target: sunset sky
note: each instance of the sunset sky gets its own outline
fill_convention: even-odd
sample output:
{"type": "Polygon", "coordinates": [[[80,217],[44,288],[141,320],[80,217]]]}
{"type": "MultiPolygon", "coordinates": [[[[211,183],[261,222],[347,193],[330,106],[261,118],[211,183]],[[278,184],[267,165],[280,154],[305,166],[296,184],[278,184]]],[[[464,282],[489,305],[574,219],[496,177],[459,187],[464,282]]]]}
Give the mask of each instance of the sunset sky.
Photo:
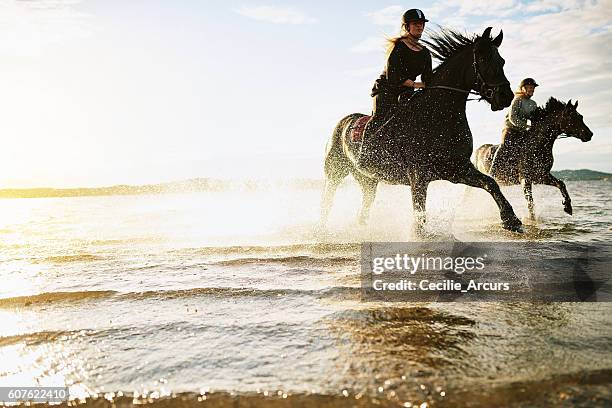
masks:
{"type": "MultiPolygon", "coordinates": [[[[612,171],[612,1],[483,1],[384,2],[380,1],[278,1],[274,2],[224,1],[28,0],[0,2],[0,188],[44,186],[63,187],[153,183],[206,176],[237,178],[322,177],[323,148],[337,121],[348,112],[371,112],[370,88],[384,66],[384,38],[398,33],[401,14],[408,8],[419,6],[430,20],[429,29],[437,24],[480,33],[488,26],[505,30],[500,53],[506,60],[506,73],[514,88],[527,75],[540,82],[534,98],[541,105],[551,96],[579,101],[579,110],[595,134],[591,143],[566,138],[557,143],[555,168],[584,168],[612,171]]],[[[504,112],[492,112],[486,103],[471,102],[467,110],[475,145],[499,142],[504,112]]]]}

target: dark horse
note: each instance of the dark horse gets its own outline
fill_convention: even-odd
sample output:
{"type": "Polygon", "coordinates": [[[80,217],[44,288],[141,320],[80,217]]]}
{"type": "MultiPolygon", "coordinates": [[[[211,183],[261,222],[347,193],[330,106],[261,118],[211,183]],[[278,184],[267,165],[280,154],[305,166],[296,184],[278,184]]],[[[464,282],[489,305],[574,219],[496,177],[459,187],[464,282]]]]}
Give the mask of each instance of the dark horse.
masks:
{"type": "Polygon", "coordinates": [[[347,140],[347,136],[356,120],[365,115],[356,113],[343,117],[337,125],[327,146],[324,168],[326,180],[321,212],[321,226],[326,222],[337,186],[350,172],[359,183],[363,193],[362,207],[359,216],[359,223],[365,223],[379,182],[410,185],[417,231],[421,231],[425,221],[426,196],[429,183],[436,180],[445,180],[485,189],[491,194],[499,208],[504,228],[515,231],[521,230],[521,223],[495,181],[490,177],[478,171],[470,161],[473,149],[473,140],[465,112],[467,97],[472,89],[490,104],[493,111],[500,110],[510,105],[513,95],[503,69],[504,61],[498,52],[503,36],[502,32],[494,39],[490,36],[491,30],[490,26],[479,36],[467,36],[451,30],[443,30],[426,42],[432,53],[441,63],[434,71],[432,78],[425,89],[416,93],[407,103],[398,107],[391,118],[383,125],[382,136],[374,135],[367,137],[365,143],[376,143],[375,171],[358,166],[359,144],[347,140]]]}
{"type": "MultiPolygon", "coordinates": [[[[511,168],[500,168],[498,182],[504,185],[522,184],[525,197],[527,201],[530,219],[535,219],[532,191],[532,184],[543,184],[558,187],[563,197],[564,211],[571,215],[572,211],[571,199],[564,183],[550,173],[554,161],[553,154],[553,146],[558,137],[564,134],[568,137],[574,137],[586,143],[591,140],[593,133],[584,122],[582,116],[577,111],[578,102],[572,104],[570,100],[567,104],[551,97],[544,108],[538,107],[531,118],[532,126],[527,132],[524,145],[519,148],[514,163],[508,162],[511,168]]],[[[493,157],[499,145],[486,144],[479,147],[475,153],[475,163],[479,170],[489,174],[493,157]]]]}

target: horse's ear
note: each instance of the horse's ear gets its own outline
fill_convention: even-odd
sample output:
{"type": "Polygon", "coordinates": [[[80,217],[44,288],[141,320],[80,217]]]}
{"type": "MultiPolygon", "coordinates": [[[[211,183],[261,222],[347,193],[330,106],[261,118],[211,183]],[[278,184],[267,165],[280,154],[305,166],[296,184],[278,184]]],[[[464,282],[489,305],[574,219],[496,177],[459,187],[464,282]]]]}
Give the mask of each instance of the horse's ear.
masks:
{"type": "Polygon", "coordinates": [[[492,41],[492,45],[496,47],[498,47],[501,45],[503,38],[503,30],[501,30],[497,37],[492,41]]]}
{"type": "Polygon", "coordinates": [[[491,36],[490,35],[492,28],[493,27],[487,27],[484,31],[482,35],[482,38],[486,40],[490,40],[491,36]]]}
{"type": "Polygon", "coordinates": [[[578,101],[576,101],[574,105],[574,109],[577,109],[578,103],[578,101]]]}
{"type": "Polygon", "coordinates": [[[572,103],[571,98],[567,103],[565,107],[565,110],[570,110],[574,108],[573,104],[572,103]]]}

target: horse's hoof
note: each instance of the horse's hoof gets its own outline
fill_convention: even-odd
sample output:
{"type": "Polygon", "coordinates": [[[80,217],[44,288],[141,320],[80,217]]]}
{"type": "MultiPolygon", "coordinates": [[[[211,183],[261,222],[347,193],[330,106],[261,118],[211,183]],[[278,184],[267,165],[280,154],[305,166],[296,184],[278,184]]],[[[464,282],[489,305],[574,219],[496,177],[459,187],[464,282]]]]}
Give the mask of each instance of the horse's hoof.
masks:
{"type": "Polygon", "coordinates": [[[565,211],[568,215],[572,215],[573,211],[571,204],[565,204],[564,209],[564,213],[565,211]]]}
{"type": "Polygon", "coordinates": [[[524,232],[523,227],[521,222],[518,218],[514,218],[514,219],[505,220],[502,225],[504,229],[514,232],[522,233],[524,232]]]}

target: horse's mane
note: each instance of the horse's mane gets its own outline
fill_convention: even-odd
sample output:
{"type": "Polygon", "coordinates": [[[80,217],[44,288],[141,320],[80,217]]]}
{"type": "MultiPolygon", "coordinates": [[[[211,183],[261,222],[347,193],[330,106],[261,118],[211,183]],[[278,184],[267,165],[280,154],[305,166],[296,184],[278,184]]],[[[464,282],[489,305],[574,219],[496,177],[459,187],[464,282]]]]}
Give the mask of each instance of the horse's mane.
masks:
{"type": "Polygon", "coordinates": [[[440,66],[446,62],[455,55],[478,41],[482,37],[474,34],[469,35],[461,33],[453,29],[447,28],[441,28],[439,32],[433,32],[429,33],[429,39],[421,41],[428,46],[433,57],[440,61],[440,66]]]}
{"type": "Polygon", "coordinates": [[[554,113],[561,111],[565,108],[566,104],[563,102],[551,96],[546,103],[546,105],[542,107],[538,106],[532,114],[531,121],[539,121],[548,116],[549,114],[554,113]]]}

